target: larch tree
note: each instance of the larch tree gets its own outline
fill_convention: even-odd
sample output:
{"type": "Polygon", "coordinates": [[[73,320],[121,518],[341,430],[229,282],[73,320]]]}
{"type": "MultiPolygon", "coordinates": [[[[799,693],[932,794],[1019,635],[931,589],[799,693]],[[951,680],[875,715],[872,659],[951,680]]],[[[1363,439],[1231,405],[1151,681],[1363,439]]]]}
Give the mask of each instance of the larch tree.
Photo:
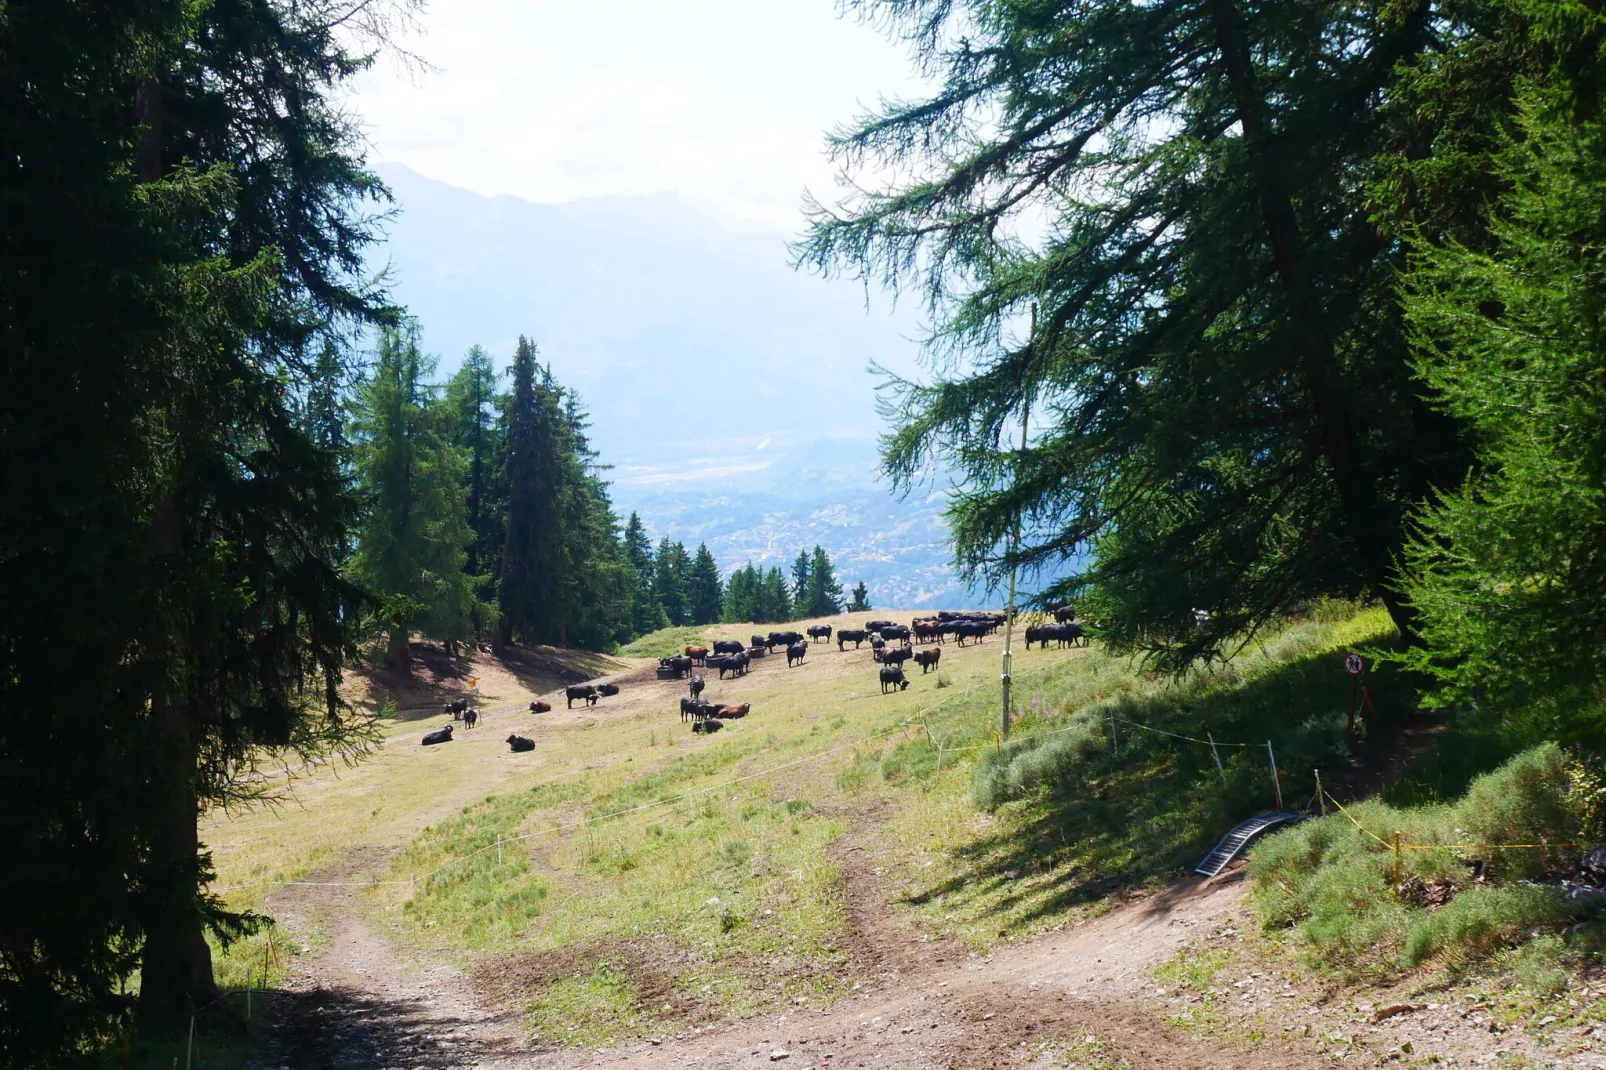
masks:
{"type": "Polygon", "coordinates": [[[893,380],[884,462],[900,489],[919,483],[938,461],[961,478],[948,512],[961,571],[995,582],[1012,566],[1074,570],[1045,597],[1094,591],[1107,637],[1117,647],[1145,649],[1177,669],[1301,601],[1324,594],[1377,594],[1407,636],[1415,624],[1396,577],[1411,508],[1458,477],[1467,460],[1457,421],[1427,403],[1413,374],[1396,287],[1405,244],[1377,222],[1379,162],[1411,120],[1385,108],[1403,73],[1465,29],[1456,10],[1431,3],[1207,0],[1062,0],[862,0],[849,6],[894,28],[940,78],[928,98],[889,104],[834,136],[831,149],[844,167],[906,177],[829,206],[814,204],[798,262],[921,292],[933,321],[928,380],[893,380]],[[1025,409],[1031,436],[1024,452],[1016,441],[1025,409]],[[1210,627],[1196,628],[1195,608],[1210,610],[1210,627]],[[1018,555],[1009,551],[1017,523],[1024,531],[1018,555]]]}

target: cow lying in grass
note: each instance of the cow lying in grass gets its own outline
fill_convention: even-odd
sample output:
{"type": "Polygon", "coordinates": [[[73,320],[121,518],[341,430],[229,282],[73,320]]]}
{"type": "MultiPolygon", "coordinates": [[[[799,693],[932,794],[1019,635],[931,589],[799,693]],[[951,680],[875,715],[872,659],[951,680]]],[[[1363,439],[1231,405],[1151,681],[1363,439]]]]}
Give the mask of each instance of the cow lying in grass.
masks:
{"type": "Polygon", "coordinates": [[[509,745],[512,752],[516,753],[533,751],[535,747],[534,741],[529,738],[511,734],[506,741],[509,745]]]}
{"type": "Polygon", "coordinates": [[[603,697],[611,697],[619,694],[620,690],[618,684],[609,683],[605,683],[597,686],[598,694],[603,697]]]}
{"type": "Polygon", "coordinates": [[[550,712],[552,708],[551,703],[543,700],[536,700],[529,703],[529,711],[532,715],[546,712],[550,712]]]}
{"type": "Polygon", "coordinates": [[[425,734],[421,741],[422,745],[428,746],[451,741],[453,737],[453,725],[447,724],[440,729],[425,734]]]}
{"type": "Polygon", "coordinates": [[[711,716],[724,719],[737,719],[745,717],[750,711],[750,703],[742,703],[733,705],[725,705],[718,708],[711,716]]]}

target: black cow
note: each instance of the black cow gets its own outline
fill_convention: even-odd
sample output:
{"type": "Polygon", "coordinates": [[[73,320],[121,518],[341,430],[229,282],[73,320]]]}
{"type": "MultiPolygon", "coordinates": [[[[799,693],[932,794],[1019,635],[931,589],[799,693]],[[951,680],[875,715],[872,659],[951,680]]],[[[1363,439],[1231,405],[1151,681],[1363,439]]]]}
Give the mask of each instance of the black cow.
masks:
{"type": "Polygon", "coordinates": [[[451,714],[454,720],[460,720],[468,707],[468,700],[464,699],[460,699],[444,704],[444,708],[445,712],[451,714]]]}
{"type": "Polygon", "coordinates": [[[879,670],[879,676],[883,694],[888,693],[889,689],[904,690],[908,688],[909,682],[900,666],[886,666],[879,670]]]}
{"type": "Polygon", "coordinates": [[[899,646],[894,648],[883,649],[880,660],[884,665],[900,665],[913,655],[913,649],[907,646],[899,646]]]}
{"type": "Polygon", "coordinates": [[[1026,650],[1030,650],[1034,641],[1046,646],[1048,639],[1046,632],[1052,625],[1030,625],[1025,630],[1026,650]]]}
{"type": "Polygon", "coordinates": [[[804,659],[808,649],[808,643],[799,641],[790,644],[787,648],[787,652],[788,668],[793,667],[794,663],[801,663],[804,659]]]}
{"type": "Polygon", "coordinates": [[[506,740],[510,747],[512,752],[516,753],[533,751],[536,747],[532,739],[512,734],[506,740]]]}
{"type": "Polygon", "coordinates": [[[688,720],[694,720],[704,717],[711,716],[712,705],[706,700],[700,697],[683,697],[680,701],[681,720],[684,722],[688,720]]]}
{"type": "Polygon", "coordinates": [[[910,630],[907,626],[891,625],[880,630],[881,637],[888,641],[902,641],[909,640],[911,636],[910,630]]]}
{"type": "Polygon", "coordinates": [[[886,642],[879,634],[874,634],[869,637],[869,641],[872,648],[872,660],[878,663],[881,661],[886,642]]]}
{"type": "Polygon", "coordinates": [[[680,678],[690,674],[692,667],[692,660],[688,657],[681,654],[668,657],[659,658],[659,668],[660,678],[680,678]]]}
{"type": "Polygon", "coordinates": [[[986,621],[963,620],[956,623],[954,627],[954,634],[960,646],[965,645],[966,638],[974,638],[979,643],[983,641],[984,637],[991,629],[986,621]]]}
{"type": "Polygon", "coordinates": [[[734,676],[745,674],[748,663],[746,654],[743,652],[710,659],[710,664],[718,668],[719,678],[723,679],[727,671],[734,676]]]}
{"type": "Polygon", "coordinates": [[[597,686],[586,684],[566,687],[565,692],[568,708],[572,709],[573,701],[582,698],[587,706],[593,706],[597,703],[599,696],[597,686]]]}
{"type": "Polygon", "coordinates": [[[733,640],[720,640],[713,643],[712,649],[715,654],[731,654],[741,652],[744,648],[743,644],[739,641],[733,640]]]}
{"type": "Polygon", "coordinates": [[[599,684],[597,689],[600,696],[605,697],[611,697],[619,694],[620,689],[617,684],[609,683],[599,684]]]}
{"type": "Polygon", "coordinates": [[[690,679],[689,686],[690,695],[694,698],[700,695],[705,687],[705,681],[701,674],[693,674],[690,679]]]}
{"type": "Polygon", "coordinates": [[[856,650],[869,635],[865,630],[853,629],[841,629],[836,632],[836,638],[839,645],[839,652],[845,649],[845,644],[849,642],[854,643],[856,650]]]}
{"type": "Polygon", "coordinates": [[[755,648],[758,647],[766,647],[767,641],[764,636],[753,634],[750,638],[750,646],[755,648]]]}
{"type": "Polygon", "coordinates": [[[866,630],[873,632],[879,632],[881,629],[894,626],[894,622],[890,621],[877,620],[868,622],[865,626],[866,630]]]}
{"type": "Polygon", "coordinates": [[[806,628],[809,639],[813,640],[830,641],[832,634],[832,626],[826,625],[817,625],[806,628]]]}
{"type": "Polygon", "coordinates": [[[913,653],[913,660],[922,667],[923,675],[939,665],[942,652],[940,647],[932,647],[913,653]]]}
{"type": "Polygon", "coordinates": [[[477,724],[478,716],[478,711],[474,708],[470,707],[463,712],[463,719],[466,729],[472,729],[477,724]]]}
{"type": "Polygon", "coordinates": [[[433,732],[427,733],[422,737],[421,743],[425,746],[433,745],[451,741],[453,737],[453,725],[448,724],[433,732]]]}
{"type": "Polygon", "coordinates": [[[804,641],[805,637],[800,633],[793,631],[779,631],[770,633],[766,641],[766,645],[771,647],[785,645],[789,646],[804,641]]]}
{"type": "Polygon", "coordinates": [[[721,721],[712,717],[706,717],[693,722],[691,730],[695,733],[711,734],[720,730],[725,726],[721,721]]]}

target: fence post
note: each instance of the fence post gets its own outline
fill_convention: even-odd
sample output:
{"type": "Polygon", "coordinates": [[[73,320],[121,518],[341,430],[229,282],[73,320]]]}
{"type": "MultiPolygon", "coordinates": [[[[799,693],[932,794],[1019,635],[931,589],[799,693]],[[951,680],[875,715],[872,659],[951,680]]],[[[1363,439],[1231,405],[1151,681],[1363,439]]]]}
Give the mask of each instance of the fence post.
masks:
{"type": "Polygon", "coordinates": [[[1273,775],[1276,798],[1276,805],[1279,812],[1283,810],[1284,804],[1280,784],[1280,777],[1277,767],[1271,741],[1267,739],[1266,743],[1271,764],[1271,768],[1273,775]]]}
{"type": "Polygon", "coordinates": [[[1315,773],[1316,788],[1321,816],[1326,817],[1325,796],[1321,785],[1319,768],[1315,773]]]}
{"type": "Polygon", "coordinates": [[[1112,706],[1109,713],[1110,723],[1110,731],[1112,742],[1112,754],[1119,755],[1119,746],[1114,711],[1112,706]]]}
{"type": "Polygon", "coordinates": [[[1211,733],[1207,732],[1207,739],[1209,740],[1213,757],[1217,766],[1220,777],[1224,787],[1228,784],[1219,755],[1218,749],[1211,733]]]}
{"type": "Polygon", "coordinates": [[[1401,872],[1401,832],[1395,831],[1393,838],[1393,844],[1394,864],[1393,868],[1394,886],[1397,897],[1402,883],[1401,872]]]}

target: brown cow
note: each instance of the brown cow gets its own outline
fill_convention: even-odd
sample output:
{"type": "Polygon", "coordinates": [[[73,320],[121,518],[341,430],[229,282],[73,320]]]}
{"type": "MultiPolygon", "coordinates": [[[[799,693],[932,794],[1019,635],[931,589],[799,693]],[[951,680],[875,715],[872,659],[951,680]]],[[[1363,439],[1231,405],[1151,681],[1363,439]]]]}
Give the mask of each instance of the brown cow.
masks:
{"type": "Polygon", "coordinates": [[[721,706],[713,715],[721,719],[745,717],[750,711],[750,702],[736,705],[729,705],[721,706]]]}
{"type": "Polygon", "coordinates": [[[551,703],[544,700],[537,700],[531,702],[529,706],[530,713],[535,714],[552,711],[551,703]]]}
{"type": "Polygon", "coordinates": [[[941,647],[932,647],[917,651],[913,655],[913,660],[922,667],[923,675],[939,665],[942,652],[941,647]]]}
{"type": "Polygon", "coordinates": [[[698,646],[692,646],[689,645],[685,648],[684,652],[687,657],[691,658],[694,665],[704,665],[709,652],[708,647],[698,646]]]}

